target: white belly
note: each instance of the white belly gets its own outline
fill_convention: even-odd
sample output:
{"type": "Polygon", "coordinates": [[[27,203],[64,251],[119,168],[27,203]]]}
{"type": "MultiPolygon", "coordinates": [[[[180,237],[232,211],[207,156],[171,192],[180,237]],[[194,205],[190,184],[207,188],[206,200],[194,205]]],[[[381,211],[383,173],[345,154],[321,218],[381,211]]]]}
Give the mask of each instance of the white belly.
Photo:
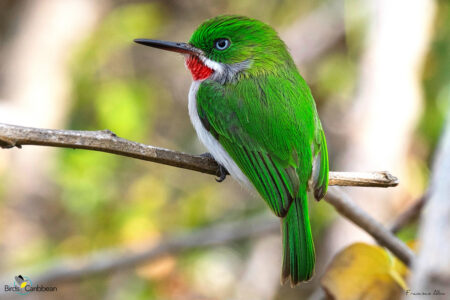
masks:
{"type": "Polygon", "coordinates": [[[254,190],[253,186],[234,161],[220,144],[204,127],[198,115],[197,106],[197,102],[196,95],[201,82],[199,81],[194,81],[190,87],[189,96],[189,102],[188,106],[189,114],[191,121],[195,129],[199,139],[212,155],[216,161],[225,167],[233,178],[237,180],[240,184],[249,189],[254,190]]]}

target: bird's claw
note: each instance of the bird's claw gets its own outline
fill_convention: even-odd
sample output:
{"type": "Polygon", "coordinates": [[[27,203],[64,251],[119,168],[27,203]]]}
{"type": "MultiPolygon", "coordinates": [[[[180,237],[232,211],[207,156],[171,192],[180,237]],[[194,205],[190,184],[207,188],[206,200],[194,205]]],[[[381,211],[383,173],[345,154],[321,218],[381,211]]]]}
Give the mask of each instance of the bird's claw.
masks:
{"type": "Polygon", "coordinates": [[[217,173],[218,178],[214,179],[219,183],[224,181],[225,180],[227,175],[229,175],[229,173],[225,167],[220,164],[219,163],[219,167],[217,173]]]}
{"type": "Polygon", "coordinates": [[[213,159],[214,159],[211,153],[207,152],[200,154],[201,158],[202,157],[213,159]]]}
{"type": "MultiPolygon", "coordinates": [[[[229,175],[229,173],[225,167],[218,163],[217,163],[219,167],[218,168],[217,173],[217,177],[215,180],[220,183],[221,182],[223,182],[226,178],[227,175],[229,175]]],[[[199,155],[202,157],[209,158],[211,159],[215,159],[214,158],[211,153],[207,152],[199,155]]]]}

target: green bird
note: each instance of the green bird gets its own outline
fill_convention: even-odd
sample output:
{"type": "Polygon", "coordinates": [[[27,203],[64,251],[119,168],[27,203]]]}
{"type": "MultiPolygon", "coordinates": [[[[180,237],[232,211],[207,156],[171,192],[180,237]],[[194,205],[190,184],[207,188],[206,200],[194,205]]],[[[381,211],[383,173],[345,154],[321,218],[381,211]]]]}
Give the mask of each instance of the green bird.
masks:
{"type": "Polygon", "coordinates": [[[193,82],[190,88],[188,109],[190,118],[199,138],[222,168],[221,181],[227,173],[251,191],[256,191],[265,201],[275,215],[281,218],[283,245],[282,283],[290,279],[291,286],[310,279],[314,273],[315,253],[309,220],[307,191],[312,190],[317,201],[322,199],[327,191],[329,167],[326,140],[309,87],[298,71],[284,43],[273,28],[261,21],[241,16],[218,16],[202,23],[191,37],[188,44],[146,39],[135,39],[136,43],[184,54],[186,66],[192,74],[193,82]]]}

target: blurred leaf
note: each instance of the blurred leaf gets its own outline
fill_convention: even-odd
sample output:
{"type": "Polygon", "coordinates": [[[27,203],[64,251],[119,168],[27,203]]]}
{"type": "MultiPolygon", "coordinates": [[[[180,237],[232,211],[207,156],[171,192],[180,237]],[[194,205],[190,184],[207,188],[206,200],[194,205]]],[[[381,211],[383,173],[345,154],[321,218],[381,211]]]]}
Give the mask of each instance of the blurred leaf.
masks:
{"type": "Polygon", "coordinates": [[[164,15],[161,10],[160,6],[154,3],[150,4],[144,4],[134,4],[120,7],[110,13],[102,23],[97,31],[92,35],[90,39],[83,48],[80,54],[79,58],[84,61],[89,61],[93,64],[84,66],[79,70],[95,70],[108,61],[114,53],[131,45],[134,38],[148,35],[152,35],[158,30],[161,25],[164,15]]]}
{"type": "MultiPolygon", "coordinates": [[[[72,129],[92,130],[109,129],[124,138],[144,142],[152,135],[158,116],[155,109],[161,88],[154,81],[148,82],[137,78],[133,63],[132,38],[150,36],[159,31],[164,21],[163,7],[157,3],[135,3],[118,6],[106,14],[90,37],[82,45],[72,60],[73,92],[74,102],[68,127],[72,129]]],[[[155,236],[159,234],[156,211],[161,199],[153,199],[155,188],[145,191],[147,197],[133,193],[136,178],[149,179],[142,175],[145,171],[139,163],[103,153],[67,149],[62,151],[56,179],[61,184],[61,197],[63,206],[68,216],[66,238],[58,249],[62,252],[81,253],[98,248],[155,236]],[[79,243],[73,248],[77,236],[86,236],[86,242],[79,243]]]]}
{"type": "MultiPolygon", "coordinates": [[[[125,116],[120,121],[130,120],[133,107],[138,105],[139,109],[134,109],[134,112],[139,111],[141,115],[147,112],[147,102],[149,97],[153,99],[154,93],[149,92],[156,89],[146,82],[137,81],[133,64],[133,57],[131,53],[134,38],[139,37],[151,36],[160,30],[164,16],[161,7],[154,3],[149,4],[133,4],[119,7],[110,13],[91,36],[83,45],[73,59],[72,67],[75,101],[70,128],[77,129],[98,129],[98,122],[105,122],[105,107],[109,102],[101,102],[109,95],[114,95],[114,91],[118,93],[112,100],[110,112],[116,112],[115,116],[108,116],[112,118],[118,117],[122,114],[117,113],[116,108],[125,108],[125,116]],[[100,108],[103,108],[103,115],[98,116],[97,107],[93,101],[96,96],[101,98],[96,100],[97,104],[102,104],[100,108]]],[[[142,117],[136,120],[142,122],[142,117]]],[[[140,124],[142,129],[146,124],[140,124]]]]}
{"type": "Polygon", "coordinates": [[[149,280],[162,279],[170,275],[171,272],[175,269],[176,265],[176,259],[172,256],[164,256],[164,257],[138,267],[137,272],[138,276],[142,277],[149,280]]]}
{"type": "MultiPolygon", "coordinates": [[[[412,223],[405,226],[396,234],[399,239],[403,241],[408,243],[408,241],[410,241],[417,237],[418,229],[419,225],[417,221],[412,222],[412,223]]],[[[412,247],[411,247],[409,248],[416,249],[412,247]]]]}
{"type": "Polygon", "coordinates": [[[73,255],[80,255],[84,253],[89,247],[88,248],[89,243],[89,239],[84,235],[72,235],[70,236],[69,236],[58,245],[58,250],[62,252],[63,253],[65,253],[73,255]]]}
{"type": "Polygon", "coordinates": [[[61,170],[57,180],[64,188],[61,196],[65,205],[72,213],[83,216],[96,212],[96,209],[104,203],[110,200],[117,190],[114,186],[107,189],[99,187],[109,184],[114,176],[113,168],[117,165],[117,160],[111,155],[106,155],[103,153],[79,150],[64,150],[63,155],[64,163],[60,165],[61,170]]]}
{"type": "Polygon", "coordinates": [[[148,123],[152,118],[147,107],[154,101],[148,101],[149,87],[147,84],[134,82],[129,82],[117,80],[102,83],[98,88],[97,96],[95,100],[98,112],[99,128],[106,128],[111,130],[119,136],[125,137],[132,140],[138,141],[143,139],[148,129],[148,123]]]}
{"type": "Polygon", "coordinates": [[[330,299],[343,300],[348,300],[371,299],[378,300],[399,299],[406,287],[405,278],[407,273],[407,269],[404,264],[394,257],[382,247],[361,243],[357,243],[348,247],[336,255],[322,279],[321,283],[330,299]]]}
{"type": "Polygon", "coordinates": [[[353,57],[357,57],[361,53],[364,46],[364,42],[368,31],[368,27],[370,18],[370,8],[367,2],[363,1],[355,0],[345,0],[344,13],[345,28],[346,34],[345,33],[346,44],[349,54],[353,57]]]}

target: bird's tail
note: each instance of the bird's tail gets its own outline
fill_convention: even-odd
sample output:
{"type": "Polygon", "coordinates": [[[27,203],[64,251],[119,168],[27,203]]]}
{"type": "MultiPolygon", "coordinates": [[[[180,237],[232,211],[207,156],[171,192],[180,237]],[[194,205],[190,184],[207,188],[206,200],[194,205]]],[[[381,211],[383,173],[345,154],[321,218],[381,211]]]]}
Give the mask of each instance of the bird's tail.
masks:
{"type": "Polygon", "coordinates": [[[282,283],[286,281],[290,278],[291,284],[293,286],[300,282],[309,280],[312,276],[314,272],[315,258],[315,253],[309,218],[307,196],[306,191],[302,191],[300,196],[294,200],[287,214],[282,220],[283,250],[282,283]]]}

